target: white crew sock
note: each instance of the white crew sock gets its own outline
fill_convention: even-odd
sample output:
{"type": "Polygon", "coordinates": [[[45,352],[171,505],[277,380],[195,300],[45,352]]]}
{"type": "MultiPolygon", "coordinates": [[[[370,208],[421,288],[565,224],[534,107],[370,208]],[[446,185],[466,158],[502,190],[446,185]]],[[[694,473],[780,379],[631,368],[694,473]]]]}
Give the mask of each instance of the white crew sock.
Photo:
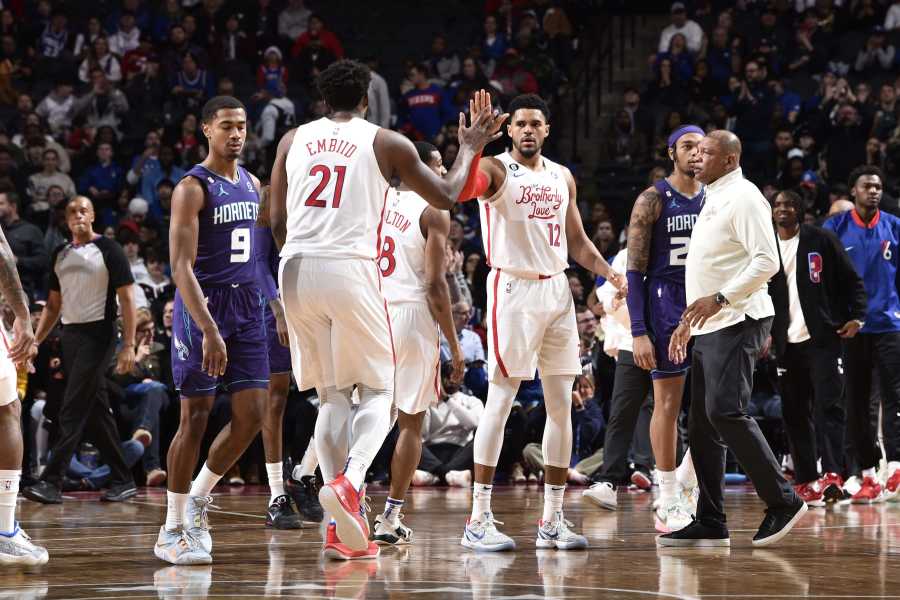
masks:
{"type": "Polygon", "coordinates": [[[318,463],[318,459],[316,451],[315,437],[311,438],[306,451],[300,463],[293,468],[292,475],[293,479],[300,481],[304,477],[313,476],[318,463]]]}
{"type": "Polygon", "coordinates": [[[566,485],[555,485],[545,483],[544,504],[542,519],[543,522],[548,522],[554,519],[556,514],[562,512],[563,502],[566,485]]]}
{"type": "Polygon", "coordinates": [[[473,485],[473,503],[470,521],[480,521],[485,512],[491,512],[491,503],[492,485],[475,482],[473,485]]]}
{"type": "Polygon", "coordinates": [[[21,474],[21,470],[0,470],[0,533],[13,533],[15,526],[15,519],[16,499],[19,488],[21,474]]]}
{"type": "Polygon", "coordinates": [[[874,479],[878,478],[877,477],[877,473],[875,468],[873,467],[874,468],[863,469],[861,474],[863,479],[866,477],[870,477],[874,479]]]}
{"type": "Polygon", "coordinates": [[[169,531],[176,531],[182,529],[182,516],[187,504],[188,494],[178,493],[167,491],[167,511],[165,525],[165,529],[169,531]]]}
{"type": "Polygon", "coordinates": [[[285,494],[283,475],[283,467],[282,462],[277,462],[273,463],[265,463],[268,481],[270,489],[270,506],[276,498],[285,494]]]}
{"type": "Polygon", "coordinates": [[[197,496],[206,497],[210,496],[213,489],[223,475],[217,474],[210,470],[205,462],[200,472],[192,483],[189,494],[191,496],[197,496]]]}
{"type": "Polygon", "coordinates": [[[383,514],[385,520],[395,528],[399,521],[400,516],[400,512],[404,504],[404,500],[400,500],[388,497],[385,503],[385,508],[383,514]]]}
{"type": "Polygon", "coordinates": [[[694,467],[689,448],[685,452],[685,453],[681,462],[676,469],[676,480],[683,488],[690,489],[696,487],[698,483],[694,467]]]}
{"type": "Polygon", "coordinates": [[[657,470],[660,493],[660,499],[663,503],[671,501],[676,497],[677,493],[676,471],[665,471],[657,470]]]}

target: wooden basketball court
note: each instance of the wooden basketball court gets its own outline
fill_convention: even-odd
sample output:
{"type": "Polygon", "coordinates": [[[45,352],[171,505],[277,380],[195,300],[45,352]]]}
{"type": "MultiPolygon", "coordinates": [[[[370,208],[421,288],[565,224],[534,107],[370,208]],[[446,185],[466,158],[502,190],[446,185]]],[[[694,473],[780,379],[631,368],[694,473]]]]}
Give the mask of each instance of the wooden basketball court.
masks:
{"type": "MultiPolygon", "coordinates": [[[[207,567],[173,567],[156,560],[151,550],[166,508],[164,490],[145,491],[124,504],[102,504],[95,494],[71,494],[61,506],[44,506],[20,499],[19,515],[25,529],[50,551],[50,563],[40,569],[0,569],[0,599],[81,598],[474,598],[478,599],[587,598],[900,598],[900,505],[844,506],[832,510],[812,509],[783,544],[770,549],[753,549],[750,540],[762,518],[762,506],[749,487],[729,488],[727,499],[732,539],[731,549],[656,549],[648,493],[619,492],[619,510],[611,513],[581,502],[581,488],[572,488],[567,495],[567,516],[592,542],[588,551],[566,553],[534,548],[535,527],[542,504],[542,486],[495,487],[494,509],[503,531],[515,537],[519,549],[507,554],[476,554],[458,545],[470,504],[470,490],[438,488],[412,490],[404,519],[416,532],[413,546],[385,549],[376,561],[342,563],[321,561],[318,528],[290,532],[265,529],[263,514],[268,491],[260,487],[217,488],[212,513],[214,565],[207,567]]],[[[370,489],[375,511],[382,508],[386,489],[370,489]]]]}

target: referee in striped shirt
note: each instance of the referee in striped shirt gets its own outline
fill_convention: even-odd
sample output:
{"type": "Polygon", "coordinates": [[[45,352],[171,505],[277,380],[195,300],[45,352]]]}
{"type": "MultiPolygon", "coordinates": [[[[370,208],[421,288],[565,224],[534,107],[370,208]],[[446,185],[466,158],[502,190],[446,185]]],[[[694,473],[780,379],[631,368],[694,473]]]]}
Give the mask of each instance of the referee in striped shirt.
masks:
{"type": "Polygon", "coordinates": [[[73,241],[57,248],[51,259],[50,292],[35,335],[35,345],[41,344],[62,316],[63,325],[62,340],[63,366],[66,377],[66,387],[58,418],[58,436],[51,450],[51,456],[39,482],[22,490],[26,498],[46,504],[62,503],[61,483],[71,458],[84,435],[94,443],[111,471],[110,486],[101,499],[107,501],[123,501],[135,495],[137,490],[120,448],[121,441],[108,399],[105,378],[116,344],[117,298],[124,325],[123,343],[116,360],[116,372],[129,372],[135,361],[135,334],[136,312],[131,268],[123,250],[116,242],[93,232],[94,210],[90,199],[78,195],[66,206],[66,219],[73,241]]]}

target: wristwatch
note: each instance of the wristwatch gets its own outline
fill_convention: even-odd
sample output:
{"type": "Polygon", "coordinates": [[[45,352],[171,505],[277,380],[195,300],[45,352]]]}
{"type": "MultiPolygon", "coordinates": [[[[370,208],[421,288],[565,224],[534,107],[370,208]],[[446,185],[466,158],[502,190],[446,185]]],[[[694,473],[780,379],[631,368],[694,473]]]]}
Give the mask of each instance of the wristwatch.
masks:
{"type": "Polygon", "coordinates": [[[720,306],[727,306],[730,304],[725,296],[720,292],[718,292],[715,296],[715,302],[720,306]]]}

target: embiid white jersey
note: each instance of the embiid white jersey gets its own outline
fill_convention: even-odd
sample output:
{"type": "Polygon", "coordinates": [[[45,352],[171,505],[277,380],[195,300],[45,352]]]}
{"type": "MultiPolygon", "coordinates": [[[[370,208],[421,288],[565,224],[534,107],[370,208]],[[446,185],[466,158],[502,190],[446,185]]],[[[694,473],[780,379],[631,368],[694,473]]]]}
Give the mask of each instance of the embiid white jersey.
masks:
{"type": "Polygon", "coordinates": [[[569,199],[568,187],[562,167],[543,157],[543,169],[536,172],[515,161],[508,152],[495,157],[506,166],[505,181],[492,197],[479,201],[487,261],[491,267],[525,277],[551,276],[564,271],[569,266],[565,225],[569,199]]]}
{"type": "Polygon", "coordinates": [[[379,253],[379,230],[389,185],[379,169],[373,146],[374,139],[379,127],[357,117],[343,123],[322,118],[297,128],[286,158],[287,184],[287,235],[280,257],[305,256],[324,258],[355,258],[376,259],[379,253]]]}
{"type": "Polygon", "coordinates": [[[425,240],[419,219],[429,204],[415,192],[410,191],[390,190],[381,230],[382,248],[378,264],[385,281],[383,291],[385,298],[392,304],[404,302],[426,302],[425,275],[425,240]]]}

